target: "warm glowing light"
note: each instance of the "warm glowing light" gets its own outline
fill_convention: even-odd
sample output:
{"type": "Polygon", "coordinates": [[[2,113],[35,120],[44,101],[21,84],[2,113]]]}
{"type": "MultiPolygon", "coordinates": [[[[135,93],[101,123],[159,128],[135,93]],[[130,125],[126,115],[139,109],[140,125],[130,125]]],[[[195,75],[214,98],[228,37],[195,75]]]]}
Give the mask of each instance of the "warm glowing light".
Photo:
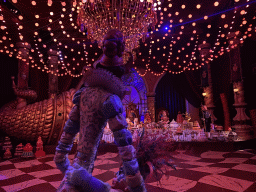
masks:
{"type": "Polygon", "coordinates": [[[36,5],[36,1],[32,0],[34,1],[31,1],[31,3],[34,7],[36,5]]]}
{"type": "Polygon", "coordinates": [[[186,6],[184,4],[180,7],[183,9],[185,9],[186,6]]]}
{"type": "Polygon", "coordinates": [[[219,4],[219,2],[217,0],[214,4],[214,6],[218,6],[219,4]]]}
{"type": "Polygon", "coordinates": [[[47,5],[50,6],[52,6],[52,0],[48,0],[48,1],[47,5]]]}
{"type": "Polygon", "coordinates": [[[201,5],[199,4],[195,7],[198,9],[202,8],[201,7],[201,5]]]}
{"type": "MultiPolygon", "coordinates": [[[[21,20],[23,19],[23,16],[21,15],[20,14],[18,18],[21,20]]],[[[0,20],[1,20],[1,19],[0,18],[0,20]]]]}
{"type": "Polygon", "coordinates": [[[243,10],[239,13],[242,15],[246,14],[245,13],[245,10],[243,10]]]}

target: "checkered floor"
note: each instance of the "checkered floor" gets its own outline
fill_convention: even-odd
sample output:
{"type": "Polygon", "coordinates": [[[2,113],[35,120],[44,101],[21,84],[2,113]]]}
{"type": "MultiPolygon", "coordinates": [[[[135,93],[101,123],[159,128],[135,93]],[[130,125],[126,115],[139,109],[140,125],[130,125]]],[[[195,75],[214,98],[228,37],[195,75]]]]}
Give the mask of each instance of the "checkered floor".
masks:
{"type": "MultiPolygon", "coordinates": [[[[166,174],[161,177],[160,182],[149,178],[146,181],[146,187],[149,192],[167,192],[174,191],[179,192],[183,191],[194,192],[230,192],[234,191],[241,192],[252,192],[256,191],[256,152],[253,150],[244,150],[233,152],[207,151],[198,153],[192,150],[187,151],[183,150],[177,150],[171,153],[172,158],[178,169],[173,171],[170,167],[164,170],[166,174]]],[[[12,159],[0,162],[0,192],[4,191],[11,192],[17,191],[28,192],[47,192],[56,191],[63,177],[63,176],[56,167],[53,161],[53,155],[48,155],[44,157],[36,159],[12,159]]],[[[97,157],[93,174],[96,177],[111,184],[115,173],[117,172],[120,164],[120,160],[117,153],[106,153],[97,157]]],[[[73,155],[69,156],[72,161],[73,155]]]]}

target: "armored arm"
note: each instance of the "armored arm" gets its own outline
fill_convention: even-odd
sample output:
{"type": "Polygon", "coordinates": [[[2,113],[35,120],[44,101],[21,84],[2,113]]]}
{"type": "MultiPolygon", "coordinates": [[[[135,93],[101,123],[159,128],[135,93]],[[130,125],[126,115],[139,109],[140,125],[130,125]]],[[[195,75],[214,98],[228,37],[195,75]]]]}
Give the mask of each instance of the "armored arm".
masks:
{"type": "Polygon", "coordinates": [[[74,139],[76,134],[79,132],[80,128],[80,112],[79,108],[80,96],[83,89],[80,89],[74,96],[73,103],[75,104],[71,111],[69,115],[69,118],[65,124],[64,129],[63,127],[63,132],[56,148],[56,150],[54,160],[56,164],[57,168],[58,168],[63,172],[61,173],[65,173],[69,166],[69,161],[67,157],[68,153],[71,151],[73,144],[74,139]]]}
{"type": "Polygon", "coordinates": [[[133,192],[137,191],[141,192],[145,192],[146,190],[143,179],[141,175],[139,170],[139,166],[138,162],[136,158],[136,151],[132,144],[132,135],[128,129],[127,131],[127,123],[125,117],[122,115],[123,109],[122,103],[119,97],[115,95],[113,95],[108,98],[104,104],[103,109],[103,113],[108,120],[109,126],[113,133],[115,141],[115,144],[118,146],[119,154],[122,159],[123,163],[123,167],[126,178],[126,181],[130,190],[133,192]]]}

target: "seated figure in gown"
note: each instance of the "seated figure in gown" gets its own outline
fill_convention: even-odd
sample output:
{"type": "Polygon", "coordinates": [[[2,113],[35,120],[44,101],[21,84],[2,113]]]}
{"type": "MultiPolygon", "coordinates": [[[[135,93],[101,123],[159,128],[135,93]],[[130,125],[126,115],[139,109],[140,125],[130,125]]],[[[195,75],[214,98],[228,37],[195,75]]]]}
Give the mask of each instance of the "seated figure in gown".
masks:
{"type": "Polygon", "coordinates": [[[166,124],[170,123],[169,118],[167,114],[167,111],[163,110],[161,114],[160,115],[160,123],[165,124],[166,124]]]}

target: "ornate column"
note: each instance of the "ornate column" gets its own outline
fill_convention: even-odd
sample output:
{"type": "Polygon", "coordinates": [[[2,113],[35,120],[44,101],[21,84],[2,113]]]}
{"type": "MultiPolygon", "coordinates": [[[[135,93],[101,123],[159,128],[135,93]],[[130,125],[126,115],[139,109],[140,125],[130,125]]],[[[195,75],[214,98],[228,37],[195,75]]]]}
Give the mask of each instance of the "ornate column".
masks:
{"type": "Polygon", "coordinates": [[[252,138],[252,135],[250,135],[250,131],[252,130],[252,126],[249,125],[249,121],[250,119],[246,114],[245,112],[247,104],[245,103],[244,96],[244,89],[242,75],[241,61],[240,54],[240,41],[239,36],[242,34],[239,32],[233,32],[228,35],[228,37],[230,50],[230,54],[231,76],[233,84],[234,98],[234,102],[233,106],[234,106],[237,112],[236,116],[233,119],[233,124],[232,128],[234,128],[239,140],[247,140],[252,138]]]}
{"type": "Polygon", "coordinates": [[[50,49],[48,52],[49,59],[48,62],[49,67],[50,71],[49,76],[49,88],[48,95],[49,93],[49,98],[53,98],[57,95],[58,91],[58,75],[55,74],[57,74],[58,66],[58,51],[50,49]]]}
{"type": "MultiPolygon", "coordinates": [[[[21,91],[29,90],[28,89],[29,71],[29,53],[31,46],[29,43],[25,42],[17,42],[16,45],[18,52],[18,53],[17,57],[19,58],[18,65],[18,76],[17,89],[21,91]]],[[[17,108],[22,108],[20,107],[26,106],[27,102],[25,98],[19,97],[19,95],[17,95],[18,97],[17,96],[18,103],[17,108]]]]}
{"type": "Polygon", "coordinates": [[[160,76],[156,76],[150,73],[147,73],[144,77],[144,81],[146,85],[147,91],[147,105],[148,110],[151,114],[152,118],[152,121],[155,121],[155,115],[156,111],[155,106],[155,90],[157,86],[158,83],[165,74],[165,73],[160,76]]]}
{"type": "MultiPolygon", "coordinates": [[[[206,65],[202,67],[202,84],[203,90],[204,102],[207,107],[208,110],[211,115],[211,119],[213,123],[217,120],[217,119],[214,114],[214,109],[215,107],[213,97],[212,79],[211,74],[211,68],[209,63],[206,63],[206,65]]],[[[202,58],[202,61],[204,61],[209,58],[210,49],[211,45],[208,43],[204,43],[199,45],[201,58],[202,58]]]]}
{"type": "Polygon", "coordinates": [[[155,122],[155,92],[149,92],[147,95],[147,101],[148,111],[150,112],[152,119],[153,122],[155,122]]]}

